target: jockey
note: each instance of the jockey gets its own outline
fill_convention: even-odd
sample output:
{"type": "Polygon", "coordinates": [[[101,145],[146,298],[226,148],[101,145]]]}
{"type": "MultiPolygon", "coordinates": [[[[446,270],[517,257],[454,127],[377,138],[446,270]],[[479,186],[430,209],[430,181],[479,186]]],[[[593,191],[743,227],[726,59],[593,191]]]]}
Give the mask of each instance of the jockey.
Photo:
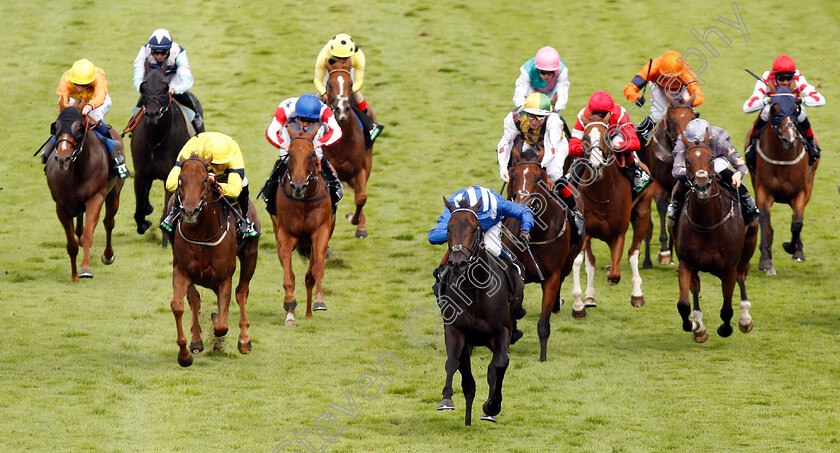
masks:
{"type": "Polygon", "coordinates": [[[583,157],[582,139],[584,132],[584,127],[582,121],[594,114],[599,117],[607,124],[608,142],[613,151],[624,156],[624,166],[620,168],[631,184],[633,200],[652,182],[651,176],[640,167],[634,156],[634,152],[639,150],[640,143],[633,125],[623,106],[615,104],[611,95],[604,91],[597,91],[590,98],[587,106],[578,113],[576,123],[572,131],[572,137],[569,144],[569,156],[574,157],[583,157]]]}
{"type": "MultiPolygon", "coordinates": [[[[121,152],[122,143],[111,138],[108,125],[104,124],[103,120],[112,105],[104,72],[101,68],[95,67],[93,63],[86,59],[82,59],[75,62],[71,68],[62,75],[56,93],[59,97],[58,106],[59,111],[68,106],[83,104],[81,113],[96,124],[91,129],[100,139],[106,147],[111,159],[112,169],[123,180],[132,175],[125,165],[125,160],[121,152]]],[[[41,156],[43,164],[47,161],[55,146],[55,136],[46,145],[41,156]]]]}
{"type": "MultiPolygon", "coordinates": [[[[266,139],[274,146],[279,149],[279,160],[263,191],[264,196],[273,197],[273,190],[266,191],[266,188],[271,189],[270,183],[285,170],[285,157],[288,153],[289,134],[285,126],[292,121],[300,124],[303,131],[308,131],[310,127],[317,127],[319,131],[314,141],[315,151],[321,163],[321,168],[329,187],[334,212],[339,201],[343,196],[343,188],[331,165],[323,156],[322,147],[331,145],[339,141],[342,136],[342,131],[336,120],[330,107],[319,100],[314,94],[306,93],[299,97],[289,98],[281,102],[275,111],[273,118],[266,131],[266,139]]],[[[273,203],[268,203],[267,208],[268,212],[273,215],[274,208],[273,203]]]]}
{"type": "Polygon", "coordinates": [[[645,103],[644,97],[638,93],[649,81],[653,84],[651,92],[651,113],[638,124],[637,131],[641,140],[646,143],[655,126],[664,115],[668,105],[666,93],[672,97],[679,95],[687,100],[693,92],[697,94],[693,102],[693,108],[705,102],[699,83],[696,80],[693,70],[677,51],[669,50],[645,65],[624,88],[624,94],[627,99],[634,102],[640,107],[645,103]]]}
{"type": "Polygon", "coordinates": [[[369,107],[360,91],[364,82],[365,60],[364,52],[357,46],[349,35],[342,33],[335,36],[323,46],[316,59],[313,83],[318,93],[323,97],[326,92],[325,82],[328,76],[326,66],[328,60],[344,60],[350,58],[352,63],[351,76],[353,80],[352,89],[352,106],[361,120],[367,133],[366,147],[370,146],[381,133],[385,126],[376,123],[376,114],[369,107]]]}
{"type": "Polygon", "coordinates": [[[546,94],[536,92],[529,95],[523,105],[511,111],[505,118],[503,124],[503,135],[497,146],[500,177],[505,183],[509,182],[509,164],[515,141],[520,138],[523,142],[522,150],[532,149],[538,154],[543,151],[541,166],[546,169],[549,178],[555,185],[554,192],[561,196],[568,209],[574,224],[573,235],[573,242],[580,238],[583,230],[583,217],[578,209],[573,195],[563,174],[563,169],[568,153],[569,146],[563,131],[563,123],[557,112],[551,112],[550,100],[546,94]]]}
{"type": "Polygon", "coordinates": [[[169,84],[169,90],[175,100],[190,109],[195,113],[192,123],[197,132],[201,130],[203,121],[188,90],[193,87],[193,78],[186,51],[177,43],[173,41],[169,31],[164,29],[156,29],[150,36],[148,42],[141,47],[134,61],[133,83],[138,92],[145,76],[145,67],[147,63],[150,69],[163,70],[169,84]]]}
{"type": "MultiPolygon", "coordinates": [[[[754,124],[750,138],[750,142],[745,154],[746,161],[752,169],[755,164],[755,150],[762,131],[769,119],[769,113],[771,104],[768,96],[775,91],[775,87],[782,86],[789,88],[800,101],[809,107],[817,107],[825,105],[825,99],[804,77],[796,68],[794,60],[790,56],[780,55],[774,60],[771,71],[766,71],[762,76],[762,80],[756,82],[753,94],[743,105],[743,113],[752,113],[760,110],[761,112],[754,124]]],[[[809,164],[813,164],[820,156],[820,148],[815,142],[811,126],[805,112],[805,108],[800,106],[799,114],[796,120],[805,138],[804,142],[809,153],[809,164]]]]}
{"type": "Polygon", "coordinates": [[[570,84],[568,78],[569,71],[560,57],[558,52],[553,47],[547,46],[538,50],[535,57],[528,60],[520,67],[520,74],[515,83],[515,89],[513,97],[513,103],[515,107],[520,107],[525,103],[527,96],[535,92],[539,92],[548,96],[552,101],[554,111],[559,112],[564,110],[567,105],[570,84]]]}
{"type": "MultiPolygon", "coordinates": [[[[722,128],[711,126],[707,120],[696,118],[688,123],[683,133],[687,141],[696,145],[703,141],[708,133],[710,137],[709,147],[712,151],[716,172],[720,175],[723,182],[731,185],[737,189],[745,223],[750,224],[758,218],[759,211],[753,198],[742,181],[743,177],[747,171],[745,163],[731,142],[729,133],[722,128]],[[735,167],[735,172],[730,168],[729,164],[735,167]]],[[[667,213],[669,219],[677,223],[689,185],[686,174],[685,156],[686,148],[682,140],[678,140],[673,152],[674,160],[672,175],[678,182],[674,188],[667,213]]]]}
{"type": "MultiPolygon", "coordinates": [[[[237,236],[238,241],[248,238],[257,237],[261,234],[248,218],[249,198],[248,180],[245,176],[244,160],[239,145],[230,137],[224,134],[216,132],[203,132],[189,139],[180,152],[175,165],[170,172],[165,183],[166,190],[174,193],[178,188],[181,169],[181,161],[189,158],[194,154],[203,159],[214,157],[208,170],[211,183],[218,185],[224,197],[232,207],[236,206],[239,209],[231,209],[238,219],[237,236]]],[[[174,230],[175,220],[180,211],[179,196],[175,196],[172,208],[159,227],[170,233],[174,230]]]]}

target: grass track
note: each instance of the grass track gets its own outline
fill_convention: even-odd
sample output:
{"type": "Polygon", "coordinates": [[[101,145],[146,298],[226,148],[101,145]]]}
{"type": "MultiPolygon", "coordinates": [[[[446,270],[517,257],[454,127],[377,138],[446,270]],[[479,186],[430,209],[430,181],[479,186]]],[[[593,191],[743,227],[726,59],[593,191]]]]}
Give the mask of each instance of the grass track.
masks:
{"type": "MultiPolygon", "coordinates": [[[[532,11],[510,2],[327,2],[316,4],[259,1],[242,4],[188,1],[151,15],[149,7],[114,1],[82,1],[75,6],[39,1],[0,4],[5,52],[0,59],[5,107],[0,113],[5,157],[0,163],[0,234],[5,241],[0,248],[0,395],[0,451],[267,451],[310,430],[311,448],[332,451],[628,451],[699,450],[840,451],[838,269],[838,146],[840,134],[830,126],[838,114],[840,66],[833,43],[840,39],[840,5],[832,1],[801,2],[784,13],[763,2],[737,2],[750,39],[715,19],[735,17],[726,2],[625,1],[557,3],[552,11],[532,11]],[[463,427],[463,400],[456,377],[455,412],[435,412],[444,378],[442,336],[423,347],[408,339],[403,323],[412,310],[423,310],[412,325],[417,336],[435,335],[431,271],[443,251],[426,243],[426,234],[442,209],[440,197],[473,182],[499,188],[494,153],[520,64],[547,43],[558,48],[571,73],[571,98],[564,116],[571,118],[594,90],[607,89],[619,100],[622,87],[649,58],[667,49],[699,48],[706,53],[703,117],[728,129],[738,147],[752,118],[740,110],[754,83],[742,69],[764,70],[778,53],[788,53],[828,100],[828,106],[808,112],[825,150],[802,234],[808,262],[794,264],[780,248],[789,228],[790,208],[774,206],[776,278],[757,273],[755,256],[748,284],[756,330],[724,339],[716,335],[720,283],[711,276],[701,276],[709,342],[698,346],[680,329],[675,268],[658,266],[643,273],[646,307],[634,310],[629,304],[629,266],[622,262],[622,283],[607,288],[604,271],[598,273],[599,306],[583,322],[572,321],[568,307],[553,317],[548,363],[537,363],[537,288],[527,288],[523,338],[512,350],[499,423],[463,427]],[[208,128],[230,134],[241,144],[252,184],[259,188],[276,156],[262,135],[275,107],[283,98],[311,91],[312,60],[326,39],[338,32],[349,32],[364,49],[369,60],[364,93],[388,128],[376,145],[368,206],[369,240],[356,241],[348,224],[339,223],[330,248],[338,258],[329,264],[325,284],[330,309],[290,330],[283,327],[281,273],[271,233],[263,237],[248,307],[255,352],[241,357],[235,349],[237,307],[231,308],[231,332],[222,352],[204,352],[189,370],[178,367],[171,310],[171,254],[157,246],[158,231],[140,237],[134,232],[131,183],[124,190],[114,238],[117,261],[109,268],[100,263],[105,230],[98,226],[92,251],[95,279],[72,284],[62,235],[38,160],[28,156],[41,144],[56,113],[54,92],[59,75],[78,58],[87,57],[105,70],[114,104],[107,120],[121,129],[137,99],[131,83],[131,63],[142,41],[157,27],[167,27],[188,50],[208,128]],[[386,363],[395,381],[380,380],[382,394],[365,401],[355,389],[358,377],[376,373],[373,363],[387,350],[400,358],[406,369],[386,363]],[[732,42],[709,38],[719,55],[714,58],[689,32],[717,25],[732,42]],[[319,415],[335,413],[329,443],[314,435],[319,415]]],[[[476,412],[486,395],[486,350],[472,356],[478,387],[476,412]]],[[[210,292],[203,291],[205,340],[209,331],[210,292]]],[[[159,213],[163,190],[156,184],[152,201],[159,213]]],[[[596,247],[599,267],[608,261],[605,245],[596,247]]],[[[271,224],[259,201],[262,225],[271,224]]],[[[561,292],[570,301],[570,281],[561,292]]],[[[300,278],[305,264],[295,259],[300,278]]],[[[339,210],[351,210],[349,197],[339,210]]]]}

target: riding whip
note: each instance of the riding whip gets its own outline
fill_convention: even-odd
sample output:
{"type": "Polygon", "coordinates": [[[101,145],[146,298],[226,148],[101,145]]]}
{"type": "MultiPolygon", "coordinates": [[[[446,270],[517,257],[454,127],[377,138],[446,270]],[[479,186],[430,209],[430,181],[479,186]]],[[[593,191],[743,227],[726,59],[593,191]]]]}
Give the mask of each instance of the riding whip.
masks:
{"type": "Polygon", "coordinates": [[[544,277],[539,267],[539,266],[534,257],[527,242],[524,242],[526,249],[528,252],[534,264],[539,278],[541,282],[544,281],[544,277]]]}
{"type": "Polygon", "coordinates": [[[50,140],[52,140],[54,137],[52,134],[36,151],[32,156],[37,156],[50,140]]]}

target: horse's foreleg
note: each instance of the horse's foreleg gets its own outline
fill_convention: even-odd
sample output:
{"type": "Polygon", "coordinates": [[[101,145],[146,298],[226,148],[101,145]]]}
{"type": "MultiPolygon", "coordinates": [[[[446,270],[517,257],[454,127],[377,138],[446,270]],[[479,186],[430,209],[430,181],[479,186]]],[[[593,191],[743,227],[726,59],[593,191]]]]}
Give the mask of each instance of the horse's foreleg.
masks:
{"type": "Polygon", "coordinates": [[[445,326],[445,342],[447,354],[447,359],[445,363],[445,369],[446,373],[445,384],[442,391],[442,399],[437,409],[440,410],[452,410],[455,408],[452,400],[453,392],[452,382],[455,371],[459,369],[459,359],[462,354],[462,350],[466,347],[464,335],[450,326],[445,326]]]}
{"type": "Polygon", "coordinates": [[[204,349],[203,342],[201,336],[202,331],[199,319],[200,313],[200,305],[201,301],[200,296],[194,284],[190,283],[187,289],[186,295],[191,311],[192,318],[191,333],[191,342],[189,348],[192,354],[201,353],[204,349]]]}
{"type": "Polygon", "coordinates": [[[638,261],[639,263],[639,249],[632,251],[629,257],[629,262],[632,274],[631,281],[632,285],[631,296],[631,305],[635,307],[641,307],[645,304],[643,293],[641,289],[642,279],[639,270],[638,261]]]}
{"type": "Polygon", "coordinates": [[[550,335],[550,318],[554,308],[555,303],[557,299],[562,281],[562,269],[558,269],[546,280],[541,284],[542,288],[542,299],[541,312],[538,324],[538,333],[540,344],[540,361],[543,362],[547,360],[547,342],[550,335]]]}
{"type": "MultiPolygon", "coordinates": [[[[149,194],[152,184],[152,180],[141,177],[138,170],[134,180],[134,187],[136,203],[135,208],[134,219],[137,225],[137,230],[138,234],[144,234],[151,226],[151,222],[146,219],[146,215],[151,214],[152,208],[149,202],[149,194]]],[[[166,205],[164,205],[164,211],[166,211],[166,205]]]]}
{"type": "Polygon", "coordinates": [[[214,317],[213,321],[214,327],[214,333],[216,337],[220,337],[225,336],[229,329],[228,320],[228,314],[231,298],[232,280],[232,276],[228,276],[225,280],[222,281],[216,292],[218,308],[218,315],[214,317]]]}
{"type": "Polygon", "coordinates": [[[73,226],[73,219],[62,209],[57,204],[56,209],[58,218],[65,232],[66,238],[66,249],[70,259],[71,269],[71,281],[79,281],[76,264],[76,260],[78,252],[78,245],[73,226]]]}
{"type": "Polygon", "coordinates": [[[476,392],[476,382],[472,374],[470,357],[473,346],[465,345],[462,349],[459,361],[459,370],[462,380],[462,389],[464,396],[466,405],[465,416],[465,426],[471,426],[471,417],[472,407],[476,392]]]}
{"type": "Polygon", "coordinates": [[[112,231],[115,225],[115,217],[119,208],[119,196],[121,189],[122,183],[121,181],[107,194],[105,202],[106,214],[103,222],[106,232],[106,246],[101,259],[104,264],[108,265],[113,263],[115,259],[115,255],[112,246],[112,231]]]}
{"type": "Polygon", "coordinates": [[[295,310],[297,303],[294,296],[295,276],[293,271],[291,257],[293,248],[297,243],[297,238],[287,234],[280,228],[275,225],[275,233],[279,259],[283,270],[283,287],[285,292],[284,299],[284,309],[286,313],[286,317],[285,326],[292,326],[296,325],[295,316],[295,310]]]}
{"type": "Polygon", "coordinates": [[[732,301],[732,296],[738,275],[737,269],[733,268],[721,277],[723,300],[723,304],[720,313],[721,318],[723,322],[717,330],[718,334],[722,337],[727,337],[731,335],[733,331],[731,324],[731,320],[733,316],[732,301]]]}
{"type": "Polygon", "coordinates": [[[490,344],[493,356],[488,367],[487,379],[489,387],[489,395],[488,399],[483,406],[484,413],[489,416],[493,417],[499,413],[501,409],[502,397],[502,386],[506,370],[509,364],[508,352],[511,334],[506,328],[502,328],[495,338],[490,344]]]}
{"type": "Polygon", "coordinates": [[[596,264],[594,255],[591,249],[591,242],[586,245],[584,250],[585,264],[585,268],[587,276],[587,287],[585,293],[585,302],[586,307],[596,307],[596,292],[594,287],[595,275],[595,266],[596,264]]]}
{"type": "Polygon", "coordinates": [[[252,344],[250,340],[249,329],[250,324],[246,314],[246,305],[249,294],[249,283],[255,271],[258,253],[258,245],[255,240],[253,246],[247,245],[243,246],[242,250],[239,254],[240,268],[239,282],[236,289],[236,299],[240,309],[240,323],[239,321],[240,333],[238,343],[238,349],[240,353],[247,354],[251,352],[252,348],[252,344]]]}
{"type": "Polygon", "coordinates": [[[324,275],[325,262],[330,234],[330,227],[327,225],[318,230],[312,237],[312,252],[309,269],[306,275],[307,301],[307,308],[306,317],[312,317],[312,291],[314,286],[315,292],[315,310],[326,310],[327,308],[324,298],[322,283],[324,275]]]}
{"type": "Polygon", "coordinates": [[[85,227],[80,241],[83,249],[83,256],[80,273],[80,277],[93,277],[90,260],[90,247],[92,246],[94,230],[98,222],[102,206],[105,199],[104,193],[98,193],[92,197],[86,202],[85,217],[85,227]]]}
{"type": "Polygon", "coordinates": [[[760,249],[760,260],[758,269],[767,273],[767,275],[776,275],[772,260],[772,253],[773,231],[770,214],[770,209],[774,201],[761,186],[756,189],[756,203],[760,211],[759,218],[759,224],[761,233],[759,249],[760,249]]]}
{"type": "Polygon", "coordinates": [[[691,285],[692,271],[681,261],[678,272],[679,291],[680,292],[677,309],[682,319],[682,329],[687,332],[695,332],[699,327],[696,322],[690,318],[691,312],[691,306],[689,300],[689,293],[691,285]]]}
{"type": "Polygon", "coordinates": [[[648,231],[644,238],[644,243],[645,253],[643,263],[643,269],[652,269],[652,262],[650,256],[650,243],[652,238],[653,224],[651,219],[648,229],[648,231]]]}
{"type": "Polygon", "coordinates": [[[669,203],[669,198],[665,196],[661,196],[656,199],[656,205],[660,220],[660,231],[659,238],[660,244],[659,259],[659,263],[663,265],[669,265],[673,263],[672,256],[671,243],[669,239],[667,227],[667,207],[669,203]]]}
{"type": "Polygon", "coordinates": [[[619,283],[621,277],[620,272],[620,264],[623,253],[625,240],[625,234],[620,234],[610,246],[610,268],[607,275],[608,284],[614,285],[619,283]]]}
{"type": "Polygon", "coordinates": [[[366,220],[363,212],[363,208],[366,203],[367,197],[366,187],[368,176],[367,172],[363,169],[361,169],[354,178],[354,192],[356,209],[351,219],[352,224],[357,226],[356,234],[356,238],[366,238],[368,234],[366,227],[366,220]]]}
{"type": "Polygon", "coordinates": [[[572,293],[574,300],[572,307],[572,314],[575,319],[583,319],[586,315],[586,310],[585,305],[582,299],[582,290],[580,282],[580,270],[582,263],[583,265],[585,251],[582,250],[574,260],[572,269],[573,277],[573,284],[572,293]]]}
{"type": "Polygon", "coordinates": [[[177,337],[176,343],[179,345],[178,362],[181,366],[186,367],[190,366],[193,361],[190,350],[186,346],[186,339],[182,325],[182,319],[184,311],[184,298],[187,292],[187,288],[191,283],[186,275],[184,275],[176,266],[173,270],[173,297],[170,306],[176,321],[177,337]]]}
{"type": "Polygon", "coordinates": [[[801,232],[803,225],[805,204],[807,204],[805,192],[801,191],[791,204],[793,211],[793,216],[790,231],[791,229],[792,238],[790,242],[784,242],[783,247],[786,252],[793,255],[792,258],[796,261],[805,261],[805,256],[803,252],[803,247],[801,237],[801,232]]]}

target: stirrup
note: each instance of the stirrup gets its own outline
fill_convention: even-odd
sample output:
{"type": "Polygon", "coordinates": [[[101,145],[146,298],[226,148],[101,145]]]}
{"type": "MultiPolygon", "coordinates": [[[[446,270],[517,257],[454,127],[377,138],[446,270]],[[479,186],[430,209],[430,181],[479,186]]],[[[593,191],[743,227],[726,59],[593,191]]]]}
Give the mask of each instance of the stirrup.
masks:
{"type": "Polygon", "coordinates": [[[247,221],[240,221],[237,233],[240,238],[243,239],[259,237],[261,233],[255,229],[253,222],[247,221]]]}
{"type": "Polygon", "coordinates": [[[382,132],[385,127],[384,125],[380,125],[376,123],[372,123],[372,128],[369,133],[371,141],[374,141],[382,132]]]}

